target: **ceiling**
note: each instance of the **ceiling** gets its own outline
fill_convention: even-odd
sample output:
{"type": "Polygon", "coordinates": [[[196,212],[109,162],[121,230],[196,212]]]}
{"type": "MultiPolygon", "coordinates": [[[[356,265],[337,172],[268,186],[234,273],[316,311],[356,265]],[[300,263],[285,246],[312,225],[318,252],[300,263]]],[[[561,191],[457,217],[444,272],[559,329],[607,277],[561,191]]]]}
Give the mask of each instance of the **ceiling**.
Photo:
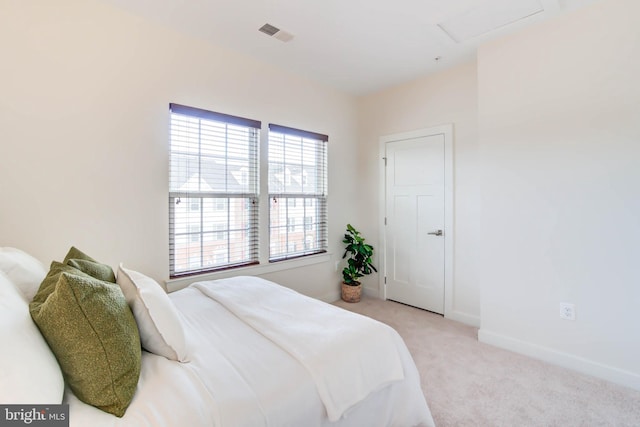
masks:
{"type": "Polygon", "coordinates": [[[358,95],[371,93],[472,59],[481,43],[591,3],[597,0],[321,0],[100,0],[181,31],[307,77],[345,92],[358,95]],[[273,38],[257,30],[267,22],[281,30],[273,38]],[[294,36],[289,42],[280,41],[290,35],[294,36]]]}

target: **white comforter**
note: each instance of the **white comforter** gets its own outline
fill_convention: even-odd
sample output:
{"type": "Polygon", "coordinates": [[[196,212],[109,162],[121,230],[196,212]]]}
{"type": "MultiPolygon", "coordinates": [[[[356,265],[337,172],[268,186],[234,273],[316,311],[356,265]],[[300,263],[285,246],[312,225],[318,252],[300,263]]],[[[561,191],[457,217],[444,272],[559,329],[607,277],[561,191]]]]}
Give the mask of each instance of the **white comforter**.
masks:
{"type": "MultiPolygon", "coordinates": [[[[143,351],[141,376],[135,396],[124,417],[118,418],[81,402],[68,390],[65,399],[70,405],[70,423],[72,427],[97,426],[220,427],[341,426],[434,426],[433,421],[421,391],[418,373],[403,341],[395,331],[382,325],[389,343],[378,359],[362,359],[363,363],[336,377],[332,376],[333,367],[340,373],[341,362],[338,350],[332,347],[323,352],[312,342],[288,351],[281,347],[290,335],[268,334],[274,325],[260,332],[253,326],[209,296],[216,287],[228,288],[229,282],[202,282],[169,295],[182,315],[191,352],[191,363],[178,363],[143,351]],[[389,347],[401,363],[403,379],[389,379],[375,372],[389,356],[389,347]],[[355,389],[365,399],[355,403],[344,403],[335,398],[343,392],[334,388],[341,383],[345,389],[355,389]],[[378,378],[370,384],[351,384],[356,378],[368,378],[371,360],[379,361],[372,376],[378,378]],[[299,361],[306,351],[318,352],[306,361],[299,361]],[[318,384],[316,379],[328,378],[325,384],[318,384]],[[327,415],[335,410],[332,422],[327,415]]],[[[308,299],[292,291],[286,291],[286,304],[280,304],[281,311],[288,305],[309,303],[308,299]]],[[[325,313],[341,319],[344,312],[340,309],[318,302],[318,313],[329,307],[325,313]]],[[[233,286],[241,287],[245,283],[255,291],[256,282],[248,278],[234,279],[233,286]]],[[[376,344],[361,343],[375,353],[382,350],[376,344]]],[[[295,325],[303,313],[296,313],[289,323],[295,325]]],[[[253,299],[249,293],[249,300],[269,300],[268,295],[253,299]]],[[[321,324],[329,326],[333,319],[328,316],[321,324]]],[[[241,310],[235,307],[236,311],[251,311],[249,306],[241,310]]],[[[271,298],[276,307],[278,298],[271,298]]]]}
{"type": "Polygon", "coordinates": [[[400,357],[393,341],[393,331],[389,326],[365,317],[302,295],[292,290],[256,277],[237,277],[229,279],[193,284],[204,294],[220,303],[247,324],[291,355],[306,368],[314,380],[320,397],[325,407],[330,421],[341,419],[345,411],[375,391],[390,383],[404,378],[400,357]]]}

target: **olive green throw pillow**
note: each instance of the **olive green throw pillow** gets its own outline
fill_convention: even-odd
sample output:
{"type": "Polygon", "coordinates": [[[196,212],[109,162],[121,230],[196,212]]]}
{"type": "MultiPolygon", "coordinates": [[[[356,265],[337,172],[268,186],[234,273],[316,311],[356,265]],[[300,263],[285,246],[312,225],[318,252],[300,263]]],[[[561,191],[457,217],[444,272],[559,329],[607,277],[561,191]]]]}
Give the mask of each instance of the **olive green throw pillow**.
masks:
{"type": "Polygon", "coordinates": [[[137,325],[118,285],[98,280],[62,264],[53,262],[51,272],[45,279],[30,306],[31,315],[58,360],[66,381],[76,396],[84,402],[120,417],[124,414],[134,395],[140,374],[141,348],[137,325]]]}
{"type": "Polygon", "coordinates": [[[71,266],[97,279],[107,281],[114,283],[116,282],[114,271],[109,265],[101,263],[84,253],[75,247],[72,246],[69,250],[63,261],[63,263],[71,266]]]}
{"type": "Polygon", "coordinates": [[[66,263],[67,265],[75,268],[99,280],[115,283],[116,279],[113,269],[108,265],[97,262],[80,259],[69,259],[66,263]]]}
{"type": "Polygon", "coordinates": [[[81,259],[89,261],[97,262],[97,261],[88,255],[78,249],[74,246],[72,246],[69,250],[63,261],[65,264],[71,259],[81,259]]]}

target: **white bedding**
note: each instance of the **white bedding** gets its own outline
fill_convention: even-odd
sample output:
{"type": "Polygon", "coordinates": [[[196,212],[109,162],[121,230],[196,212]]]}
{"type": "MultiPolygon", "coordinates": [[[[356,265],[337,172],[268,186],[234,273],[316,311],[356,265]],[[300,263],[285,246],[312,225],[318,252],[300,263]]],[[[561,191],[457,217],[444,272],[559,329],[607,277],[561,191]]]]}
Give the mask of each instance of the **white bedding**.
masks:
{"type": "MultiPolygon", "coordinates": [[[[364,400],[354,405],[339,419],[334,422],[330,421],[312,375],[297,359],[213,299],[207,297],[197,288],[192,286],[170,295],[184,322],[191,359],[190,363],[178,363],[144,351],[140,380],[133,401],[121,419],[80,402],[67,389],[64,400],[70,404],[70,425],[75,427],[96,426],[152,426],[156,427],[209,426],[213,427],[348,426],[434,426],[433,421],[421,390],[418,372],[404,343],[398,334],[389,327],[389,335],[401,362],[404,378],[374,391],[364,400]]],[[[336,367],[340,363],[331,349],[324,358],[336,367]]]]}
{"type": "Polygon", "coordinates": [[[302,295],[292,290],[257,277],[236,277],[222,280],[197,283],[192,285],[209,297],[217,301],[243,321],[291,355],[306,368],[314,380],[320,397],[325,407],[330,421],[336,421],[351,407],[365,398],[372,392],[390,383],[404,379],[401,361],[393,340],[393,330],[387,325],[302,295]],[[325,352],[327,348],[331,349],[330,353],[325,352]]]}

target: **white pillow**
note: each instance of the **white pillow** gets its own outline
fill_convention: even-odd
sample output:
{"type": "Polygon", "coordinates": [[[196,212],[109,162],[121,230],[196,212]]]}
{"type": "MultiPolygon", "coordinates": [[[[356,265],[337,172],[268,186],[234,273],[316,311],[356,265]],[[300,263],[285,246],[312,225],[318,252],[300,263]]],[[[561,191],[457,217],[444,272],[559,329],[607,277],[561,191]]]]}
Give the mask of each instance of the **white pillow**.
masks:
{"type": "Polygon", "coordinates": [[[137,322],[142,347],[150,352],[168,359],[183,362],[188,362],[186,341],[183,327],[178,310],[160,285],[152,279],[138,272],[126,269],[120,263],[116,281],[121,288],[137,322]]]}
{"type": "Polygon", "coordinates": [[[30,316],[28,305],[16,287],[4,273],[0,272],[0,342],[2,346],[0,353],[0,403],[5,404],[62,404],[64,388],[64,382],[61,370],[54,355],[30,316]]]}
{"type": "Polygon", "coordinates": [[[0,271],[5,273],[10,280],[18,289],[28,302],[32,300],[48,271],[46,267],[38,260],[30,255],[18,249],[9,247],[2,247],[0,250],[0,271]]]}

